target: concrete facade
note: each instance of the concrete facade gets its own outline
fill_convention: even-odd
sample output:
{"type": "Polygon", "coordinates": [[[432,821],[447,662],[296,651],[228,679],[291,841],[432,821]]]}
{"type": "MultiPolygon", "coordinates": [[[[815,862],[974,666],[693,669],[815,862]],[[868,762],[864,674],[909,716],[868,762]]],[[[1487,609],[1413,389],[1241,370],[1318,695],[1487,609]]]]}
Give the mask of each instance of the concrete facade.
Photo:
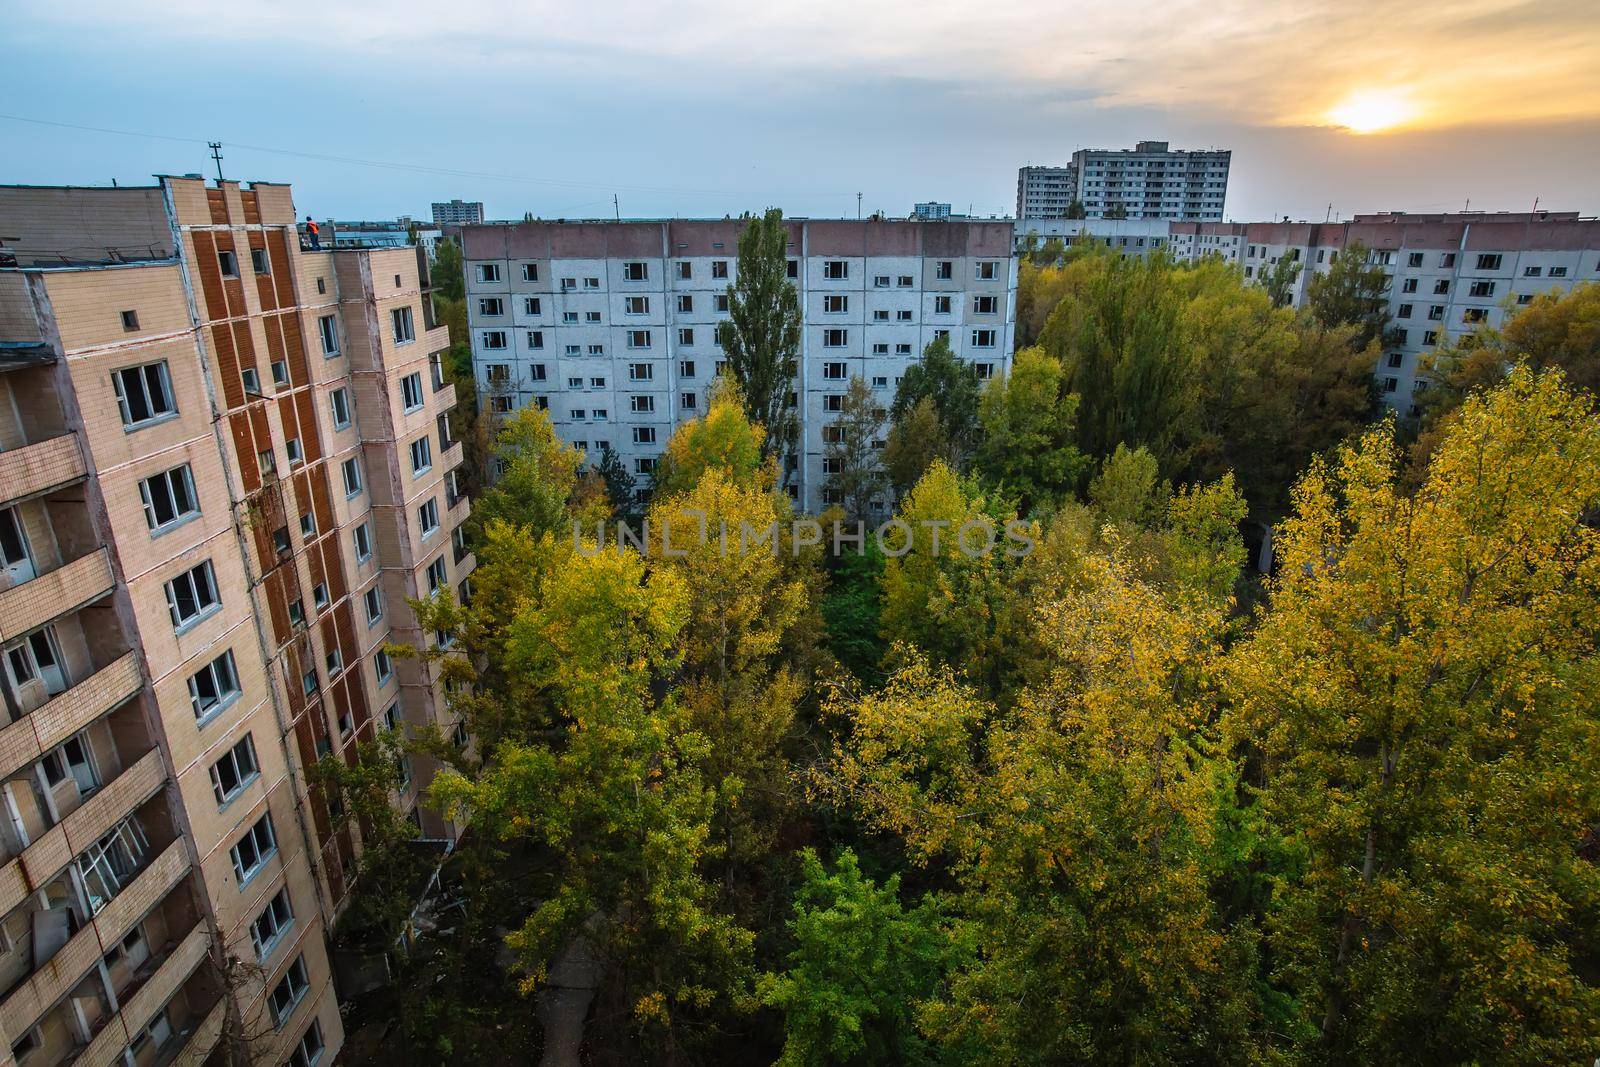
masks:
{"type": "MultiPolygon", "coordinates": [[[[361,835],[338,819],[305,771],[326,754],[354,760],[354,745],[395,723],[455,725],[433,669],[383,654],[384,641],[426,644],[404,599],[426,594],[441,569],[447,590],[461,595],[473,562],[455,532],[468,510],[453,481],[462,448],[448,438],[452,395],[436,360],[449,338],[431,319],[425,267],[413,249],[301,252],[289,188],[164,177],[153,190],[0,190],[0,233],[23,233],[42,202],[69,216],[76,192],[84,194],[73,264],[56,263],[42,244],[16,248],[16,264],[0,271],[0,680],[7,711],[0,749],[0,1065],[201,1063],[222,1045],[245,1044],[260,1062],[332,1062],[343,1040],[326,935],[347,901],[361,835]],[[149,225],[152,202],[160,204],[166,254],[124,263],[127,232],[149,225]],[[411,444],[425,436],[431,463],[413,469],[411,444]],[[437,501],[427,533],[418,508],[437,501]],[[118,216],[112,192],[125,197],[129,219],[118,216]]],[[[418,765],[398,804],[410,811],[434,769],[418,765]]],[[[455,828],[419,811],[422,834],[449,839],[455,828]]]]}
{"type": "MultiPolygon", "coordinates": [[[[598,458],[602,443],[609,445],[644,484],[675,426],[700,415],[723,358],[715,337],[730,286],[737,280],[737,243],[746,223],[732,219],[608,222],[530,222],[461,228],[471,339],[478,387],[487,407],[508,411],[532,403],[547,409],[560,437],[598,458]]],[[[865,378],[889,407],[897,380],[935,338],[944,333],[958,356],[973,363],[985,377],[1008,369],[1013,345],[1016,274],[1010,221],[789,220],[790,274],[800,298],[803,320],[797,400],[803,430],[791,488],[805,511],[825,506],[824,435],[851,377],[865,378]]]]}
{"type": "Polygon", "coordinates": [[[1141,141],[1132,149],[1080,149],[1074,152],[1069,167],[1024,167],[1019,170],[1017,219],[1063,219],[1072,200],[1081,202],[1087,219],[1104,219],[1125,214],[1126,219],[1164,219],[1220,221],[1223,217],[1231,158],[1230,150],[1174,150],[1164,141],[1141,141]]]}

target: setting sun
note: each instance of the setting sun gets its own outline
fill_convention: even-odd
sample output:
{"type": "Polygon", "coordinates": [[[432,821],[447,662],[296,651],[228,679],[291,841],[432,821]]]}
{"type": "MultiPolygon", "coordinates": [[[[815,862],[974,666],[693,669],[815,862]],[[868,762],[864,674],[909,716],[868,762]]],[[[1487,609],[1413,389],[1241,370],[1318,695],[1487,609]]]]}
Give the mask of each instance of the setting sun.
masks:
{"type": "Polygon", "coordinates": [[[1360,134],[1378,132],[1400,125],[1415,116],[1418,109],[1403,93],[1391,90],[1361,90],[1353,93],[1329,110],[1327,117],[1333,123],[1360,134]]]}

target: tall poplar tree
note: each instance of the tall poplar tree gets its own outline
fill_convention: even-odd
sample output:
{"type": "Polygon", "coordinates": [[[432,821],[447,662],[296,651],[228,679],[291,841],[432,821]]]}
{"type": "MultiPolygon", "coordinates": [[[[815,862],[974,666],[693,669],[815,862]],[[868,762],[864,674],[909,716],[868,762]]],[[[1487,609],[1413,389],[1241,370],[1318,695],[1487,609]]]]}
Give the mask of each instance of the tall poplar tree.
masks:
{"type": "Polygon", "coordinates": [[[799,426],[797,413],[787,402],[797,377],[801,322],[798,292],[787,276],[788,238],[781,210],[772,207],[760,218],[751,220],[739,241],[737,278],[728,287],[729,318],[718,325],[718,340],[726,355],[729,368],[741,388],[749,418],[767,428],[762,454],[780,458],[797,453],[799,426]]]}

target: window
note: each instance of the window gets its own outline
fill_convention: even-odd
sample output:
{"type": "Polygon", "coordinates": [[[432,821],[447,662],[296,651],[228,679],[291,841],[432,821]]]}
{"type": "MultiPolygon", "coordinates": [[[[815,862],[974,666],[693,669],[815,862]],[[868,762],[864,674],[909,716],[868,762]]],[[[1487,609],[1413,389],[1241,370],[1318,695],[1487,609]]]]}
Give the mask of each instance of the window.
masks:
{"type": "Polygon", "coordinates": [[[947,295],[935,296],[934,303],[934,310],[935,314],[950,314],[952,311],[952,298],[947,295]]]}
{"type": "Polygon", "coordinates": [[[370,560],[372,549],[370,522],[363,522],[352,531],[353,544],[358,564],[370,560]]]}
{"type": "Polygon", "coordinates": [[[653,427],[634,427],[632,430],[632,439],[634,444],[652,444],[656,443],[656,429],[653,427]]]}
{"type": "Polygon", "coordinates": [[[394,344],[400,345],[412,342],[415,338],[412,310],[410,305],[393,309],[391,313],[394,344]]]}
{"type": "Polygon", "coordinates": [[[346,428],[351,424],[351,419],[347,388],[341,387],[332,391],[329,396],[333,425],[337,431],[346,428]]]}
{"type": "Polygon", "coordinates": [[[788,259],[786,262],[786,276],[790,279],[799,279],[799,262],[795,259],[788,259]]]}
{"type": "Polygon", "coordinates": [[[847,378],[847,365],[842,362],[829,362],[823,364],[823,377],[826,379],[836,379],[841,380],[847,378]]]}
{"type": "Polygon", "coordinates": [[[316,532],[316,525],[314,515],[310,512],[300,515],[300,526],[303,538],[309,540],[313,538],[316,532]]]}
{"type": "Polygon", "coordinates": [[[420,371],[406,375],[401,381],[401,391],[403,410],[408,413],[417,409],[423,405],[423,392],[420,371]]]}
{"type": "Polygon", "coordinates": [[[293,626],[301,626],[304,622],[305,618],[302,600],[297,598],[289,603],[288,608],[288,616],[293,626]]]}
{"type": "Polygon", "coordinates": [[[1409,303],[1405,303],[1398,306],[1396,313],[1396,317],[1401,318],[1407,318],[1411,317],[1413,309],[1413,305],[1409,303]]]}
{"type": "Polygon", "coordinates": [[[1500,270],[1502,262],[1502,255],[1499,253],[1484,253],[1478,255],[1476,269],[1481,270],[1500,270]]]}
{"type": "Polygon", "coordinates": [[[693,379],[696,374],[696,368],[694,360],[683,360],[679,362],[679,377],[693,379]]]}
{"type": "Polygon", "coordinates": [[[727,294],[718,294],[714,296],[714,310],[718,313],[727,314],[730,309],[729,298],[727,294]]]}
{"type": "Polygon", "coordinates": [[[238,276],[238,270],[235,252],[227,250],[218,250],[218,262],[221,275],[225,278],[234,278],[238,276]]]}
{"type": "Polygon", "coordinates": [[[1472,282],[1469,292],[1470,297],[1492,297],[1496,289],[1496,283],[1493,281],[1483,281],[1482,280],[1472,282]]]}
{"type": "Polygon", "coordinates": [[[1567,266],[1552,266],[1547,275],[1552,278],[1559,278],[1567,276],[1568,270],[1567,266]]]}
{"type": "Polygon", "coordinates": [[[374,668],[376,684],[380,687],[384,686],[391,679],[393,672],[392,658],[383,648],[379,648],[374,655],[374,668]]]}
{"type": "Polygon", "coordinates": [[[627,347],[631,349],[651,348],[651,330],[629,330],[627,336],[627,347]]]}
{"type": "Polygon", "coordinates": [[[293,914],[288,889],[285,885],[278,891],[260,914],[251,924],[250,933],[258,962],[265,962],[293,922],[293,914]]]}
{"type": "Polygon", "coordinates": [[[998,312],[998,300],[996,296],[990,295],[986,296],[975,296],[973,310],[975,314],[994,314],[998,312]]]}
{"type": "Polygon", "coordinates": [[[908,343],[898,343],[896,346],[896,354],[901,355],[911,355],[911,345],[908,343]]]}
{"type": "Polygon", "coordinates": [[[479,264],[477,269],[478,279],[481,282],[496,282],[500,280],[500,268],[498,264],[490,263],[479,264]]]}
{"type": "Polygon", "coordinates": [[[606,378],[602,377],[591,377],[589,380],[590,387],[596,389],[604,389],[606,386],[606,378]]]}
{"type": "Polygon", "coordinates": [[[288,1061],[286,1067],[316,1067],[324,1050],[324,1046],[319,1022],[313,1019],[288,1061]]]}
{"type": "Polygon", "coordinates": [[[342,650],[335,648],[326,653],[325,662],[330,680],[336,677],[344,669],[342,650]]]}
{"type": "Polygon", "coordinates": [[[639,315],[648,314],[650,310],[650,302],[648,296],[630,296],[625,298],[625,313],[631,315],[639,315]]]}
{"type": "Polygon", "coordinates": [[[897,276],[897,287],[906,288],[914,287],[914,277],[907,275],[897,276]]]}
{"type": "Polygon", "coordinates": [[[1525,277],[1539,277],[1542,273],[1542,267],[1535,265],[1525,267],[1524,274],[1525,277]]]}
{"type": "Polygon", "coordinates": [[[309,988],[309,984],[302,954],[295,959],[270,994],[269,1002],[276,1027],[284,1025],[309,988]]]}
{"type": "Polygon", "coordinates": [[[478,300],[480,316],[497,317],[504,314],[504,303],[501,297],[485,297],[478,300]]]}
{"type": "Polygon", "coordinates": [[[410,458],[412,472],[414,476],[431,469],[432,464],[431,445],[430,438],[425,435],[412,442],[410,446],[410,458]]]}
{"type": "Polygon", "coordinates": [[[721,279],[726,280],[729,276],[729,265],[727,260],[714,260],[711,265],[711,275],[713,279],[721,279]]]}
{"type": "Polygon", "coordinates": [[[1396,391],[1398,386],[1398,380],[1394,377],[1386,377],[1383,381],[1383,392],[1392,393],[1396,391]]]}
{"type": "Polygon", "coordinates": [[[976,277],[980,280],[995,280],[998,276],[999,264],[995,261],[981,261],[976,265],[977,271],[976,277]]]}
{"type": "Polygon", "coordinates": [[[367,590],[363,597],[367,623],[371,626],[381,619],[383,614],[381,593],[377,586],[373,586],[367,590]]]}
{"type": "Polygon", "coordinates": [[[1436,295],[1443,295],[1448,294],[1450,287],[1450,283],[1448,279],[1440,279],[1435,282],[1433,293],[1436,295]]]}
{"type": "Polygon", "coordinates": [[[909,309],[899,309],[896,314],[897,321],[908,322],[913,320],[913,312],[909,309]]]}
{"type": "Polygon", "coordinates": [[[1433,345],[1437,344],[1438,336],[1438,332],[1434,330],[1426,330],[1423,335],[1423,339],[1422,343],[1425,345],[1433,345]]]}
{"type": "Polygon", "coordinates": [[[142,480],[139,485],[148,527],[156,535],[200,513],[197,501],[190,466],[186,464],[142,480]]]}
{"type": "Polygon", "coordinates": [[[527,343],[529,348],[534,350],[543,349],[544,345],[544,340],[542,331],[527,331],[527,343]]]}
{"type": "Polygon", "coordinates": [[[1400,368],[1403,364],[1403,353],[1395,352],[1389,354],[1387,358],[1387,366],[1390,368],[1400,368]]]}
{"type": "Polygon", "coordinates": [[[1415,278],[1408,278],[1403,280],[1401,288],[1402,293],[1416,293],[1418,286],[1418,280],[1415,278]]]}
{"type": "Polygon", "coordinates": [[[313,586],[313,599],[316,606],[320,609],[325,609],[330,605],[330,600],[326,585],[323,583],[318,583],[313,586]]]}
{"type": "Polygon", "coordinates": [[[874,288],[888,288],[890,283],[890,277],[886,275],[882,275],[873,277],[873,284],[874,288]]]}
{"type": "Polygon", "coordinates": [[[1463,312],[1462,321],[1465,323],[1474,324],[1484,322],[1487,317],[1487,309],[1481,308],[1466,308],[1463,312]]]}
{"type": "Polygon", "coordinates": [[[278,360],[270,362],[270,370],[275,386],[287,386],[289,382],[289,374],[288,365],[285,360],[278,360]]]}
{"type": "Polygon", "coordinates": [[[240,839],[230,850],[234,870],[241,887],[271,859],[276,850],[275,836],[270,814],[264,814],[240,839]]]}
{"type": "Polygon", "coordinates": [[[656,461],[654,457],[640,457],[634,459],[634,470],[636,474],[645,475],[652,475],[655,469],[656,461]]]}
{"type": "Polygon", "coordinates": [[[586,290],[598,290],[600,287],[600,280],[596,277],[587,277],[583,279],[583,288],[586,290]]]}
{"type": "Polygon", "coordinates": [[[653,365],[648,363],[631,363],[629,367],[629,375],[630,381],[653,381],[653,365]]]}
{"type": "Polygon", "coordinates": [[[422,505],[417,510],[421,539],[425,540],[437,530],[439,525],[437,498],[431,498],[422,505]]]}
{"type": "Polygon", "coordinates": [[[344,487],[348,498],[352,497],[361,492],[363,485],[362,478],[358,462],[355,456],[344,460],[341,466],[341,470],[344,487]]]}
{"type": "Polygon", "coordinates": [[[172,620],[176,629],[183,630],[220,607],[212,565],[209,559],[177,576],[164,584],[172,620]]]}
{"type": "Polygon", "coordinates": [[[695,410],[697,406],[697,399],[696,394],[689,392],[680,394],[680,406],[685,410],[695,410]]]}
{"type": "Polygon", "coordinates": [[[637,413],[653,413],[655,409],[655,398],[647,394],[630,396],[630,411],[637,413]]]}
{"type": "Polygon", "coordinates": [[[641,261],[624,262],[623,269],[624,280],[632,282],[640,282],[648,280],[648,263],[641,261]]]}
{"type": "Polygon", "coordinates": [[[138,315],[136,310],[125,310],[120,312],[120,317],[124,331],[136,331],[139,327],[139,322],[138,315]]]}
{"type": "Polygon", "coordinates": [[[679,347],[692,347],[694,344],[694,330],[691,328],[680,328],[677,335],[679,347]]]}
{"type": "Polygon", "coordinates": [[[121,369],[113,373],[112,378],[123,422],[126,428],[132,429],[174,416],[177,412],[166,361],[121,369]]]}
{"type": "Polygon", "coordinates": [[[677,311],[680,313],[688,314],[693,312],[693,296],[688,294],[682,294],[677,297],[677,311]]]}
{"type": "Polygon", "coordinates": [[[886,388],[888,384],[888,380],[887,376],[874,376],[872,379],[872,386],[875,388],[886,388]]]}
{"type": "Polygon", "coordinates": [[[1429,307],[1428,318],[1431,321],[1443,321],[1445,310],[1445,305],[1432,305],[1429,307]]]}
{"type": "Polygon", "coordinates": [[[872,353],[875,355],[887,355],[889,352],[889,344],[886,342],[878,342],[872,344],[872,353]]]}
{"type": "Polygon", "coordinates": [[[973,347],[982,348],[991,348],[995,346],[996,340],[996,331],[991,329],[978,329],[972,331],[972,337],[971,342],[973,347]]]}
{"type": "Polygon", "coordinates": [[[823,275],[825,279],[834,280],[843,280],[849,278],[848,261],[842,260],[829,260],[824,263],[823,275]]]}
{"type": "Polygon", "coordinates": [[[240,372],[242,389],[247,396],[261,396],[261,390],[258,371],[253,367],[241,368],[240,372]]]}
{"type": "Polygon", "coordinates": [[[482,332],[482,347],[487,350],[503,350],[508,347],[507,334],[504,330],[492,330],[482,332]]]}
{"type": "Polygon", "coordinates": [[[1456,253],[1450,252],[1440,254],[1439,266],[1442,268],[1453,268],[1455,265],[1456,253]]]}
{"type": "Polygon", "coordinates": [[[677,278],[684,280],[689,280],[692,276],[692,267],[690,261],[679,261],[676,265],[677,278]]]}
{"type": "Polygon", "coordinates": [[[1408,266],[1414,268],[1419,268],[1423,266],[1424,255],[1420,252],[1413,252],[1408,255],[1408,266]]]}
{"type": "Polygon", "coordinates": [[[843,402],[844,398],[842,394],[826,394],[824,397],[824,410],[828,412],[839,412],[843,410],[843,402]]]}
{"type": "Polygon", "coordinates": [[[447,584],[448,580],[445,563],[442,556],[433,561],[429,566],[426,573],[430,593],[436,592],[447,584]]]}
{"type": "Polygon", "coordinates": [[[823,347],[845,347],[848,343],[848,330],[843,328],[830,328],[823,331],[823,347]]]}
{"type": "Polygon", "coordinates": [[[225,805],[239,795],[259,774],[259,767],[251,735],[247,734],[220,759],[211,766],[210,773],[215,796],[219,805],[225,805]]]}
{"type": "Polygon", "coordinates": [[[941,260],[936,263],[936,267],[935,274],[937,279],[944,280],[949,280],[953,278],[953,261],[947,260],[941,260]]]}
{"type": "Polygon", "coordinates": [[[564,292],[572,291],[576,289],[576,278],[562,278],[560,281],[560,289],[564,292]]]}
{"type": "Polygon", "coordinates": [[[849,295],[837,294],[824,295],[824,312],[830,314],[843,314],[848,312],[849,302],[849,295]]]}

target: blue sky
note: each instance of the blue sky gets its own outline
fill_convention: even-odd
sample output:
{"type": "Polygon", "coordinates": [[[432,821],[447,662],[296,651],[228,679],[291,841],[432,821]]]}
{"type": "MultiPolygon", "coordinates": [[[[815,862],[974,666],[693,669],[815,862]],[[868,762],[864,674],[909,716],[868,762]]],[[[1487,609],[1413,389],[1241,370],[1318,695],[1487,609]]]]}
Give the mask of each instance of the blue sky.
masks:
{"type": "Polygon", "coordinates": [[[795,215],[853,215],[857,205],[904,215],[915,200],[939,199],[984,215],[1011,211],[1018,165],[1064,161],[1075,147],[1124,147],[1141,138],[1235,149],[1227,215],[1240,220],[1380,210],[1523,209],[1533,205],[1600,213],[1600,24],[1588,3],[1479,0],[1273,4],[1228,0],[1096,4],[707,0],[566,4],[481,0],[217,5],[199,0],[2,1],[8,41],[0,79],[0,114],[165,137],[135,137],[0,118],[0,181],[30,183],[146,182],[153,172],[212,171],[204,140],[222,140],[228,177],[292,181],[301,213],[348,218],[425,214],[431,199],[484,199],[492,217],[610,216],[615,192],[624,216],[719,215],[776,205],[795,215]]]}

